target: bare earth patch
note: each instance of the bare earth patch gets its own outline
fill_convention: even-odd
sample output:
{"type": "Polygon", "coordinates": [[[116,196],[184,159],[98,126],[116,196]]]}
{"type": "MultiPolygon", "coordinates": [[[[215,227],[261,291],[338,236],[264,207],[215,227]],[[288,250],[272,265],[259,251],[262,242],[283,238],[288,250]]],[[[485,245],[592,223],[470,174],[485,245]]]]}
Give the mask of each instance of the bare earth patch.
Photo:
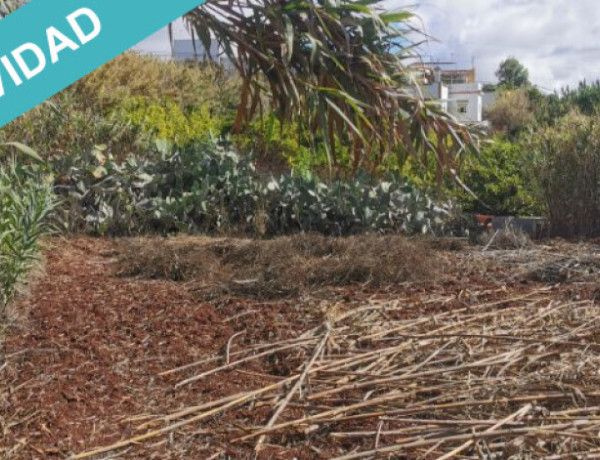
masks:
{"type": "Polygon", "coordinates": [[[115,241],[80,238],[67,241],[57,240],[47,255],[47,273],[22,307],[29,314],[26,323],[8,333],[6,364],[0,364],[0,457],[9,459],[88,458],[158,459],[253,458],[258,447],[260,458],[524,458],[566,458],[600,451],[600,374],[597,293],[598,248],[562,243],[520,251],[437,250],[426,241],[400,248],[407,254],[404,263],[388,239],[386,243],[353,242],[361,248],[351,260],[347,242],[276,244],[271,252],[244,242],[187,238],[172,242],[176,256],[185,264],[184,276],[151,275],[157,264],[124,272],[124,261],[131,260],[133,247],[150,263],[143,245],[162,255],[155,240],[115,241]],[[259,276],[266,268],[297,264],[300,259],[313,259],[280,275],[276,290],[259,282],[261,289],[232,290],[246,263],[259,276]],[[340,268],[340,259],[354,263],[359,253],[368,269],[355,278],[338,273],[352,273],[352,267],[340,268]],[[206,296],[217,270],[230,270],[230,275],[206,296]],[[337,259],[334,270],[317,271],[329,258],[337,259]],[[328,272],[327,278],[304,274],[328,272]]]}

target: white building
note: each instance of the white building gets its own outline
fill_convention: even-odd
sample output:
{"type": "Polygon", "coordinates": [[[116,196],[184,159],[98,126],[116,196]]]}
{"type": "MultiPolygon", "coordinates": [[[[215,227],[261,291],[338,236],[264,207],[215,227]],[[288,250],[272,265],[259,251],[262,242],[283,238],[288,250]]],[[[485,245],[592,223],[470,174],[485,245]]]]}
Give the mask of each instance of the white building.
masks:
{"type": "Polygon", "coordinates": [[[475,69],[457,70],[444,70],[437,65],[419,63],[411,66],[416,72],[416,78],[419,83],[420,92],[425,100],[437,101],[440,107],[462,122],[475,124],[484,122],[484,109],[493,103],[493,97],[488,96],[483,90],[483,84],[476,81],[475,69]]]}
{"type": "Polygon", "coordinates": [[[483,120],[483,85],[480,83],[457,83],[448,85],[448,112],[462,122],[481,123],[483,120]]]}

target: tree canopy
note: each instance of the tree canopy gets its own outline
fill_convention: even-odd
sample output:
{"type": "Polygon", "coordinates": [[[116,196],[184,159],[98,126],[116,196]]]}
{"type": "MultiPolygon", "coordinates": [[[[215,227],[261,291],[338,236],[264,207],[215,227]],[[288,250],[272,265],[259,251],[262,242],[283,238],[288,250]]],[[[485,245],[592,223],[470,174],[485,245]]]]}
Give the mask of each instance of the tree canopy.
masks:
{"type": "Polygon", "coordinates": [[[530,85],[529,78],[529,70],[519,61],[515,57],[510,57],[500,63],[499,67],[495,74],[498,79],[500,86],[509,89],[514,89],[524,87],[530,85]]]}

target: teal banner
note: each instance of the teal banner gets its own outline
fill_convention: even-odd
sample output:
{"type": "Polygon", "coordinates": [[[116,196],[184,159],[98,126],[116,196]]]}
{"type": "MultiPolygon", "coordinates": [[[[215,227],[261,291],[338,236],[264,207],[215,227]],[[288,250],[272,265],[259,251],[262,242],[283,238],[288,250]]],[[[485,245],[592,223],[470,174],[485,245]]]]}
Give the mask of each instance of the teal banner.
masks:
{"type": "Polygon", "coordinates": [[[203,0],[174,0],[169,2],[146,0],[34,0],[0,21],[0,128],[16,118],[170,23],[201,4],[203,0]]]}

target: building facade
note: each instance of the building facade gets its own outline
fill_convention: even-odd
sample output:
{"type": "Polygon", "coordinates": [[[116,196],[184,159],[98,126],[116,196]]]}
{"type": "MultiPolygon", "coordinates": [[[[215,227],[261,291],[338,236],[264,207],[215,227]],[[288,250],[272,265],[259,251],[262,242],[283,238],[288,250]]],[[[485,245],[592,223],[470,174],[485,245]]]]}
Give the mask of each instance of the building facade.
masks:
{"type": "Polygon", "coordinates": [[[430,64],[418,63],[411,66],[418,85],[418,91],[425,100],[434,101],[444,110],[461,122],[475,124],[484,122],[484,110],[492,104],[495,98],[488,93],[484,93],[482,83],[476,81],[476,69],[457,69],[447,70],[438,64],[430,64]]]}

